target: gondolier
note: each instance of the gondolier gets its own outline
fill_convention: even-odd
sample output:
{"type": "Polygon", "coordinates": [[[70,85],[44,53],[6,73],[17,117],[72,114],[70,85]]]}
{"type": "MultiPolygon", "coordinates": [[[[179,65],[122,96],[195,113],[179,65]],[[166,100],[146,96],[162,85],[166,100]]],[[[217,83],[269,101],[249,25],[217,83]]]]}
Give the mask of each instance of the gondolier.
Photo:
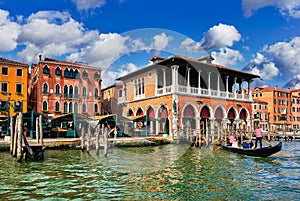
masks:
{"type": "Polygon", "coordinates": [[[255,143],[255,148],[254,146],[255,150],[257,148],[257,144],[259,140],[260,146],[260,150],[262,147],[262,131],[258,125],[257,127],[254,132],[255,132],[256,136],[255,143]]]}

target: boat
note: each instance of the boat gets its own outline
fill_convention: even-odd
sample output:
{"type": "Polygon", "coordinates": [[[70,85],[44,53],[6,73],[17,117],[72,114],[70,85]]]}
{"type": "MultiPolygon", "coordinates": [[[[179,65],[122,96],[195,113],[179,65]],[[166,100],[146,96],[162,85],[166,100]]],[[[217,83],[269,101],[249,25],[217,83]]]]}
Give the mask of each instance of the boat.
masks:
{"type": "Polygon", "coordinates": [[[270,146],[257,149],[239,148],[237,148],[230,146],[225,145],[223,141],[221,144],[222,148],[225,150],[236,153],[243,155],[252,156],[263,157],[267,157],[276,153],[280,151],[281,151],[282,146],[282,142],[280,141],[279,143],[274,146],[270,146]]]}

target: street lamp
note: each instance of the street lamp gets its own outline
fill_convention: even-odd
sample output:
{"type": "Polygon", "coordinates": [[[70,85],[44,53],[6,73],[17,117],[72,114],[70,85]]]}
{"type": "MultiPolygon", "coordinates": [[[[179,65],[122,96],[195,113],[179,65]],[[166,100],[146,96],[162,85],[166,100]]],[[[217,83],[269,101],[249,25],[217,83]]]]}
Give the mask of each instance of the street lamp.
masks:
{"type": "Polygon", "coordinates": [[[9,131],[10,119],[10,101],[11,93],[8,92],[7,96],[8,98],[8,108],[7,106],[8,110],[7,113],[8,111],[7,122],[7,127],[6,136],[9,136],[10,135],[9,131]]]}

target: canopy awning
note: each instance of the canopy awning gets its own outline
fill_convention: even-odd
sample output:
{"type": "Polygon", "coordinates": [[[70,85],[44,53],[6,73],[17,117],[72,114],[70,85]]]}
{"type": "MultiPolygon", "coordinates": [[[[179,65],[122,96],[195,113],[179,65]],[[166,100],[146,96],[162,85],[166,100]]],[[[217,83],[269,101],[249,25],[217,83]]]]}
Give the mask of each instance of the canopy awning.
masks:
{"type": "Polygon", "coordinates": [[[125,118],[127,118],[131,121],[137,122],[140,121],[150,121],[152,118],[153,120],[153,118],[146,115],[142,115],[138,116],[130,116],[125,118]]]}
{"type": "Polygon", "coordinates": [[[113,117],[117,115],[115,114],[110,114],[108,115],[100,115],[92,117],[91,118],[91,119],[96,120],[100,120],[101,121],[111,119],[115,118],[113,117]]]}

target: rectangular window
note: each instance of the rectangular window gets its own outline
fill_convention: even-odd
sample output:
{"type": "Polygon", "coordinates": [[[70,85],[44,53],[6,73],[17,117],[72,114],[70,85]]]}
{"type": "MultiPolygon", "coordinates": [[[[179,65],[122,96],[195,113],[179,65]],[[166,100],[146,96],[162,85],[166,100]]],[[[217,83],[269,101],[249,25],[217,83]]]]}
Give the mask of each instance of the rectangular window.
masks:
{"type": "Polygon", "coordinates": [[[8,75],[8,67],[4,66],[2,66],[2,75],[8,75]]]}
{"type": "Polygon", "coordinates": [[[21,94],[22,94],[22,83],[16,83],[16,93],[21,94]]]}
{"type": "Polygon", "coordinates": [[[17,76],[22,77],[22,71],[23,73],[22,69],[18,68],[17,71],[17,76]]]}
{"type": "Polygon", "coordinates": [[[8,92],[8,83],[6,82],[2,82],[1,87],[1,92],[5,92],[4,93],[8,92]]]}
{"type": "Polygon", "coordinates": [[[14,104],[14,112],[22,112],[22,101],[15,101],[14,104]]]}

